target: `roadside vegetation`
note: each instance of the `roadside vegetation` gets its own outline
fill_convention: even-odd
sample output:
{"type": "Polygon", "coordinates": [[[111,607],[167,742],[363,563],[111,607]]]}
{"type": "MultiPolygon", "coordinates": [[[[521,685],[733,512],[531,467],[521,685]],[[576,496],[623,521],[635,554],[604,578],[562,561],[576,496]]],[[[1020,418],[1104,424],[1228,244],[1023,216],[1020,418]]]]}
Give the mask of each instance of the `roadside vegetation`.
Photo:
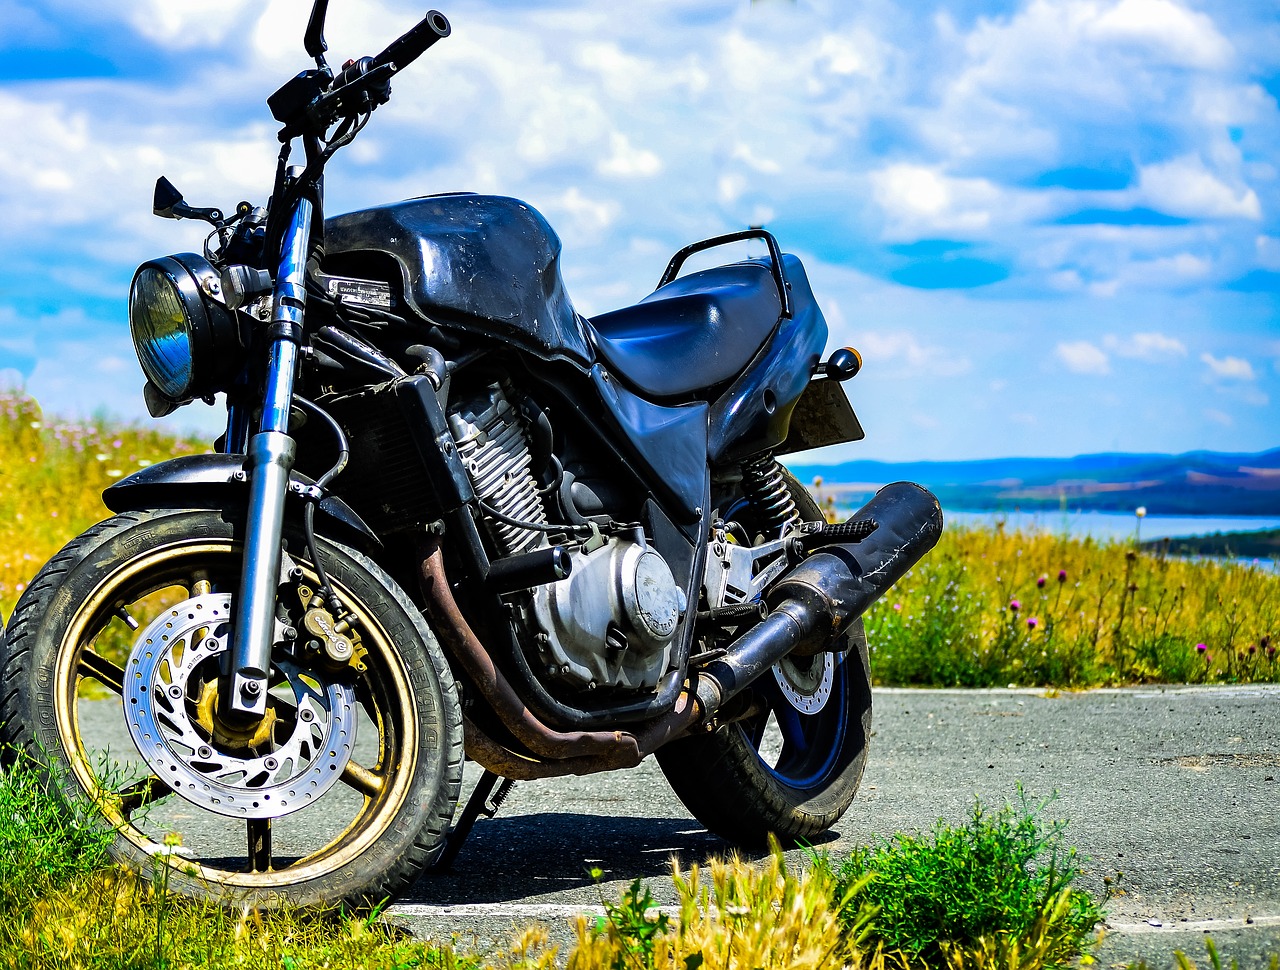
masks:
{"type": "Polygon", "coordinates": [[[102,490],[122,477],[151,464],[173,456],[209,450],[207,444],[174,436],[153,428],[129,426],[106,420],[71,422],[46,417],[32,398],[16,392],[0,392],[0,610],[7,619],[26,584],[40,567],[70,539],[110,514],[100,500],[102,490]]]}
{"type": "MultiPolygon", "coordinates": [[[[1141,551],[1132,542],[1069,538],[1061,535],[947,526],[939,544],[866,614],[873,678],[877,684],[945,687],[1030,686],[1073,688],[1141,683],[1235,683],[1277,680],[1280,675],[1280,573],[1274,566],[1221,559],[1189,559],[1169,555],[1165,544],[1141,551]]],[[[820,479],[814,489],[822,501],[820,479]]]]}
{"type": "MultiPolygon", "coordinates": [[[[564,952],[550,945],[545,928],[534,926],[517,935],[506,949],[481,954],[416,939],[374,914],[222,910],[166,893],[167,861],[159,855],[151,872],[138,877],[112,866],[105,850],[112,834],[94,825],[92,806],[65,807],[44,790],[38,765],[20,761],[0,778],[0,966],[22,970],[177,970],[181,968],[283,967],[289,970],[438,968],[442,970],[787,970],[905,970],[909,968],[1060,968],[1088,952],[1101,914],[1096,901],[1072,885],[1080,872],[1074,854],[1063,848],[1061,826],[1044,824],[1026,805],[990,813],[976,805],[968,824],[953,829],[940,822],[928,837],[888,840],[838,864],[815,852],[801,872],[788,868],[778,848],[753,863],[734,857],[672,870],[679,899],[672,914],[652,909],[652,896],[638,879],[613,901],[603,897],[604,917],[578,917],[575,942],[564,952]],[[946,884],[945,900],[932,901],[935,890],[946,884]]],[[[173,836],[169,849],[180,853],[180,837],[173,836]]]]}

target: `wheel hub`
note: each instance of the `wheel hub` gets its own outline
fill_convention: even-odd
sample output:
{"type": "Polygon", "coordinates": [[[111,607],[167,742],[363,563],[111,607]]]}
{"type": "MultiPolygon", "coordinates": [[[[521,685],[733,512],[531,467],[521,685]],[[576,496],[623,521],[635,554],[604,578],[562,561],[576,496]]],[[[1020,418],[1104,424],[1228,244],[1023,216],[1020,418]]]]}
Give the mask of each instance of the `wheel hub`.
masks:
{"type": "Polygon", "coordinates": [[[216,715],[218,658],[229,649],[231,595],[222,592],[193,596],[163,612],[139,634],[126,666],[124,698],[128,726],[137,748],[152,771],[180,796],[214,813],[237,818],[275,818],[306,807],[337,782],[351,756],[356,734],[356,703],[353,689],[284,657],[272,663],[287,682],[272,689],[264,718],[244,728],[226,724],[216,715]]]}
{"type": "Polygon", "coordinates": [[[786,657],[774,665],[771,669],[782,695],[791,706],[801,713],[809,715],[815,714],[823,709],[831,696],[834,682],[835,666],[835,656],[830,652],[823,652],[810,657],[786,657]]]}

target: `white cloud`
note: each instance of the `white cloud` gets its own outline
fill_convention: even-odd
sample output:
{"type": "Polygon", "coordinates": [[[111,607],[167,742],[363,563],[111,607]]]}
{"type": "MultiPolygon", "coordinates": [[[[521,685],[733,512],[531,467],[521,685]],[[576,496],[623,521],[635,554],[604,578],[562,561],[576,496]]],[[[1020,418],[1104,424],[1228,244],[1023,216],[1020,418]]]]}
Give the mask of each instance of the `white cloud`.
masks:
{"type": "Polygon", "coordinates": [[[1074,342],[1060,342],[1055,349],[1055,356],[1073,373],[1093,375],[1107,375],[1110,371],[1108,355],[1092,343],[1087,341],[1076,341],[1074,342]]]}
{"type": "MultiPolygon", "coordinates": [[[[127,5],[129,24],[142,36],[171,48],[183,49],[217,44],[241,27],[240,13],[255,6],[254,0],[183,0],[177,4],[169,0],[134,0],[127,5]]],[[[295,26],[295,42],[301,38],[301,30],[295,26]]]]}
{"type": "Polygon", "coordinates": [[[895,372],[900,371],[919,377],[952,377],[962,375],[971,369],[971,361],[945,346],[924,344],[913,334],[906,331],[889,332],[863,331],[858,336],[858,346],[863,355],[869,373],[893,364],[895,372]]]}
{"type": "Polygon", "coordinates": [[[1148,165],[1140,168],[1138,194],[1151,207],[1174,215],[1202,218],[1242,218],[1257,220],[1262,218],[1261,204],[1255,190],[1244,185],[1230,186],[1207,168],[1200,156],[1188,155],[1165,162],[1148,165]]]}
{"type": "Polygon", "coordinates": [[[1235,422],[1233,418],[1228,414],[1218,409],[1204,409],[1204,416],[1212,423],[1228,428],[1234,426],[1235,422]]]}
{"type": "Polygon", "coordinates": [[[1206,14],[1190,10],[1171,0],[1122,0],[1091,21],[1086,28],[1090,36],[1102,41],[1109,41],[1140,46],[1182,66],[1201,68],[1219,68],[1228,63],[1233,53],[1232,46],[1217,30],[1211,18],[1206,14]]]}
{"type": "Polygon", "coordinates": [[[910,238],[939,233],[976,234],[988,229],[993,222],[993,210],[1003,206],[1004,192],[989,180],[949,177],[934,167],[915,164],[899,163],[871,172],[869,176],[876,202],[882,207],[888,222],[887,234],[892,238],[910,238]]]}
{"type": "Polygon", "coordinates": [[[1200,355],[1200,360],[1208,367],[1208,379],[1215,380],[1241,382],[1251,382],[1256,380],[1256,375],[1251,364],[1243,358],[1232,356],[1220,358],[1215,357],[1206,351],[1200,355]]]}
{"type": "Polygon", "coordinates": [[[620,133],[615,132],[611,136],[612,155],[598,164],[597,170],[603,175],[627,178],[648,177],[658,174],[663,168],[661,160],[652,150],[634,148],[628,139],[620,133]]]}
{"type": "Polygon", "coordinates": [[[1108,334],[1103,340],[1103,346],[1109,351],[1117,356],[1153,362],[1161,361],[1172,357],[1187,356],[1187,347],[1181,341],[1157,332],[1141,332],[1123,337],[1108,334]]]}

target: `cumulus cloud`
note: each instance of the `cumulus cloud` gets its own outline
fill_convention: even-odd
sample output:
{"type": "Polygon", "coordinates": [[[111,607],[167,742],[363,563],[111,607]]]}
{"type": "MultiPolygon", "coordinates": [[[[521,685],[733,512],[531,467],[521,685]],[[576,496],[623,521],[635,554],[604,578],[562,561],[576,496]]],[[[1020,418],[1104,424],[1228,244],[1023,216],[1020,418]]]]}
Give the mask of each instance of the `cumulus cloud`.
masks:
{"type": "Polygon", "coordinates": [[[1158,332],[1142,332],[1124,336],[1108,335],[1103,338],[1103,346],[1109,351],[1117,356],[1155,362],[1166,360],[1170,358],[1186,356],[1188,352],[1186,347],[1181,341],[1158,332]]]}
{"type": "Polygon", "coordinates": [[[964,374],[971,369],[971,361],[945,346],[925,344],[914,334],[904,331],[889,332],[864,331],[857,338],[869,372],[884,367],[890,367],[896,372],[908,373],[916,377],[952,377],[964,374]]]}
{"type": "Polygon", "coordinates": [[[1091,375],[1105,375],[1110,373],[1109,356],[1090,341],[1076,341],[1074,342],[1060,342],[1055,349],[1055,355],[1066,367],[1072,373],[1091,375]]]}
{"type": "Polygon", "coordinates": [[[1169,161],[1150,164],[1140,169],[1138,192],[1142,199],[1154,208],[1175,215],[1204,218],[1239,218],[1258,220],[1262,215],[1260,200],[1254,190],[1244,185],[1229,185],[1209,169],[1199,156],[1183,156],[1169,161]]]}
{"type": "Polygon", "coordinates": [[[1139,46],[1174,64],[1190,67],[1214,69],[1226,65],[1233,54],[1232,45],[1219,33],[1212,19],[1206,14],[1191,10],[1171,0],[1123,0],[1088,21],[1085,28],[1089,35],[1099,40],[1139,46]]]}
{"type": "Polygon", "coordinates": [[[1208,368],[1208,379],[1227,382],[1252,382],[1256,380],[1256,375],[1252,366],[1246,359],[1234,356],[1226,356],[1222,358],[1218,358],[1206,352],[1201,354],[1200,359],[1208,368]]]}

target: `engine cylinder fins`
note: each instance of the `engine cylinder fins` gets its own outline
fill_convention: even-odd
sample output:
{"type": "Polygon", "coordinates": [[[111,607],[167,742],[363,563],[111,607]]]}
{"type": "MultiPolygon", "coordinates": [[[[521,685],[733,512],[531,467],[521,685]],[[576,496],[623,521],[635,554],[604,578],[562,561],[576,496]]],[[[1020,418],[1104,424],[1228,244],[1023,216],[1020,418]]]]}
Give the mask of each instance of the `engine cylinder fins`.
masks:
{"type": "Polygon", "coordinates": [[[753,509],[759,517],[761,526],[769,530],[775,535],[780,535],[789,528],[799,526],[802,521],[794,500],[791,496],[779,465],[770,452],[742,462],[742,488],[753,509]]]}
{"type": "MultiPolygon", "coordinates": [[[[510,403],[500,384],[495,383],[450,409],[448,418],[451,434],[477,495],[482,502],[508,519],[538,525],[547,525],[546,513],[531,470],[532,460],[528,444],[529,438],[520,414],[510,403]]],[[[485,515],[485,524],[504,556],[511,556],[526,552],[543,544],[543,533],[485,515]]]]}

